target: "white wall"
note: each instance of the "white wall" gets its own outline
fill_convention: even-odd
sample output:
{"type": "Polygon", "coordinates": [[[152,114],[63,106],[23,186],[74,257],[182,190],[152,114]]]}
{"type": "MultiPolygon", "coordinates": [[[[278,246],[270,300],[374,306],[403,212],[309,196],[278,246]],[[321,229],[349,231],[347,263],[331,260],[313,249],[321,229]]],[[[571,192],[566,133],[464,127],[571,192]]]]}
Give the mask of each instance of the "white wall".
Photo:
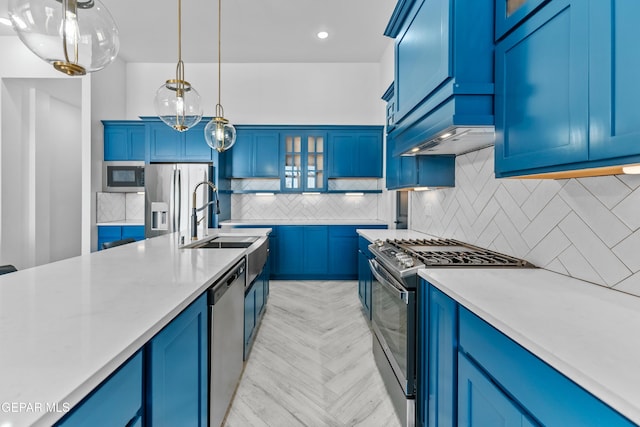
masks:
{"type": "MultiPolygon", "coordinates": [[[[225,110],[225,117],[235,124],[358,124],[367,125],[384,123],[384,103],[380,98],[380,68],[378,63],[330,63],[314,64],[304,63],[276,64],[269,63],[251,64],[226,64],[222,63],[222,104],[225,110]]],[[[153,100],[157,89],[168,79],[175,78],[175,64],[152,64],[130,63],[126,65],[127,95],[127,119],[134,119],[139,116],[154,115],[153,100]]],[[[186,64],[185,77],[202,96],[205,116],[212,116],[217,102],[217,64],[186,64]]]]}
{"type": "Polygon", "coordinates": [[[80,159],[91,158],[90,121],[90,76],[79,78],[70,78],[56,71],[29,51],[15,36],[2,36],[0,40],[0,51],[8,60],[0,62],[0,79],[2,86],[0,93],[0,162],[2,169],[0,173],[0,263],[14,263],[23,268],[42,262],[51,261],[75,254],[89,248],[89,224],[91,195],[88,191],[92,165],[80,159]],[[46,195],[35,187],[45,187],[48,182],[59,182],[67,180],[67,173],[74,176],[71,185],[81,185],[80,193],[73,188],[74,197],[59,205],[65,209],[74,223],[74,229],[37,228],[46,225],[45,221],[59,214],[48,209],[56,203],[50,198],[67,197],[53,193],[46,195]],[[62,231],[67,241],[53,250],[48,241],[58,242],[56,231],[62,231]],[[62,155],[66,165],[64,170],[57,169],[57,155],[62,155]],[[62,134],[71,130],[59,128],[65,122],[73,129],[74,134],[62,134]],[[68,146],[70,139],[75,139],[76,145],[68,146]],[[15,181],[18,175],[22,184],[15,181]],[[79,228],[80,238],[75,234],[79,228]],[[44,200],[51,200],[46,206],[44,200]],[[44,173],[54,173],[48,176],[44,173]]]}
{"type": "Polygon", "coordinates": [[[0,134],[1,183],[0,188],[2,212],[0,219],[0,264],[12,264],[21,269],[62,259],[80,254],[82,233],[81,208],[82,202],[81,183],[81,117],[80,104],[81,80],[33,79],[8,78],[2,80],[2,102],[0,106],[4,125],[0,134]]]}

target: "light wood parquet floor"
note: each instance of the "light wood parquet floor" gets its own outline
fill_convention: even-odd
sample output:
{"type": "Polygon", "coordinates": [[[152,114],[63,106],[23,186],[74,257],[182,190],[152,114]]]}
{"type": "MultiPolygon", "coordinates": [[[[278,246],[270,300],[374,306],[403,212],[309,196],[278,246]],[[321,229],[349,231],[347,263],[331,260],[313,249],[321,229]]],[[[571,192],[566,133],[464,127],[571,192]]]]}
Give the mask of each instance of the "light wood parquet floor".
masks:
{"type": "Polygon", "coordinates": [[[267,310],[225,423],[225,427],[336,427],[351,426],[374,427],[395,427],[400,425],[375,364],[371,350],[371,332],[363,314],[357,294],[357,281],[272,281],[267,310]]]}

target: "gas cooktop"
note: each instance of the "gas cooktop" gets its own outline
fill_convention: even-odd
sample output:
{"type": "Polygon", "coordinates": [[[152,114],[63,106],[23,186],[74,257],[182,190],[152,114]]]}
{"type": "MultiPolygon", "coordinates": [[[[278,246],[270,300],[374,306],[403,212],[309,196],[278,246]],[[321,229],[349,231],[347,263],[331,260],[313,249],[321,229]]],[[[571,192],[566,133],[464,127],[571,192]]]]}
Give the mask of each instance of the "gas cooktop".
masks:
{"type": "Polygon", "coordinates": [[[377,241],[369,247],[375,257],[394,273],[403,277],[417,273],[417,269],[428,267],[521,267],[530,268],[536,266],[524,260],[452,239],[435,239],[388,239],[384,241],[377,241]]]}

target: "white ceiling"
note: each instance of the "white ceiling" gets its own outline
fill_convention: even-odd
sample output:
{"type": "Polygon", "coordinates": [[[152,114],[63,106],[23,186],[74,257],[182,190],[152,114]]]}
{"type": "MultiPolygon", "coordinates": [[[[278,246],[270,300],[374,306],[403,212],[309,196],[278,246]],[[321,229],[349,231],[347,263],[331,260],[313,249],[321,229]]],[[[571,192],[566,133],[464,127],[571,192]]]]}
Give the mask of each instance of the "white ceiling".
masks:
{"type": "MultiPolygon", "coordinates": [[[[222,62],[378,62],[391,41],[382,34],[397,0],[222,0],[222,62]],[[329,32],[329,38],[320,41],[315,35],[321,29],[329,32]]],[[[127,62],[177,62],[177,0],[101,0],[113,16],[119,28],[121,45],[119,57],[127,62]]],[[[182,57],[185,63],[194,62],[210,63],[217,62],[217,18],[218,2],[214,0],[182,0],[182,57]]],[[[0,0],[0,17],[7,16],[6,9],[9,0],[0,0]]],[[[0,35],[14,34],[10,28],[0,28],[0,35]]]]}

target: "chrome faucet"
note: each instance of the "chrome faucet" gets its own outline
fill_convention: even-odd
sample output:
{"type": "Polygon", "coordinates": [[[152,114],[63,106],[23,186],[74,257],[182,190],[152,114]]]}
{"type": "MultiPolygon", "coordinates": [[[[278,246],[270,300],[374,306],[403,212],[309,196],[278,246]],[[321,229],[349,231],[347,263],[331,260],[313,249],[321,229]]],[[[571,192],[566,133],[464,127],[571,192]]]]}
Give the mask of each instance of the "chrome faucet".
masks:
{"type": "Polygon", "coordinates": [[[197,227],[200,222],[207,216],[205,214],[199,221],[197,218],[197,212],[204,210],[204,209],[215,202],[216,206],[216,214],[220,214],[218,191],[215,185],[210,181],[202,181],[195,186],[192,196],[192,204],[191,227],[191,240],[197,240],[197,227]],[[207,184],[213,192],[215,200],[212,200],[206,203],[202,206],[196,209],[196,204],[197,190],[202,184],[207,184]]]}

